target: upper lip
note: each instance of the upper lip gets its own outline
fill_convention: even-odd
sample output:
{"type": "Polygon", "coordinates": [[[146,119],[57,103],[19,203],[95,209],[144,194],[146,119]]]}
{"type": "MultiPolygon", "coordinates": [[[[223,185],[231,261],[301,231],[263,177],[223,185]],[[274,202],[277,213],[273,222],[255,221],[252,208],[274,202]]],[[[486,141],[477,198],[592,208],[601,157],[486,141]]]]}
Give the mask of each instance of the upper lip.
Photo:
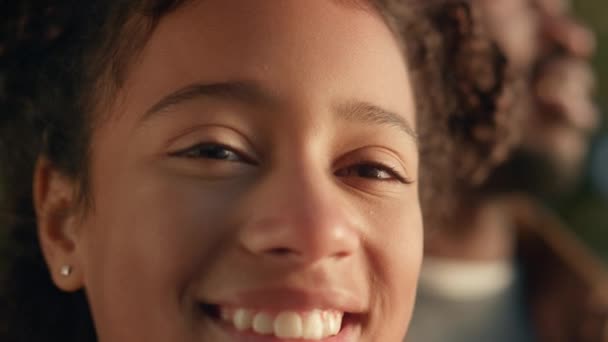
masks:
{"type": "Polygon", "coordinates": [[[204,300],[204,303],[225,307],[238,308],[245,308],[255,310],[282,311],[306,311],[315,309],[341,311],[347,313],[362,313],[366,311],[365,306],[361,298],[346,290],[336,289],[305,289],[282,287],[277,287],[273,288],[268,288],[248,290],[239,292],[214,299],[204,300]]]}

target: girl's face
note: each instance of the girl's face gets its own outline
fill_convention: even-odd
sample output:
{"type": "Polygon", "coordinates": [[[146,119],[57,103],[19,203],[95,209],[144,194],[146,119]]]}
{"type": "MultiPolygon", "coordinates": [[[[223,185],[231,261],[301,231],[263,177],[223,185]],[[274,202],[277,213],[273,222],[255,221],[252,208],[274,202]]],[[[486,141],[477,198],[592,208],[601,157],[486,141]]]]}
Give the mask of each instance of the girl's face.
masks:
{"type": "Polygon", "coordinates": [[[303,339],[329,341],[401,341],[410,318],[421,257],[422,227],[418,193],[418,158],[411,84],[399,45],[379,15],[368,9],[342,1],[260,0],[211,0],[188,3],[163,19],[132,66],[107,118],[96,128],[91,145],[91,181],[93,208],[82,220],[73,236],[74,248],[65,259],[76,268],[73,276],[86,290],[100,341],[248,341],[273,342],[303,339]]]}

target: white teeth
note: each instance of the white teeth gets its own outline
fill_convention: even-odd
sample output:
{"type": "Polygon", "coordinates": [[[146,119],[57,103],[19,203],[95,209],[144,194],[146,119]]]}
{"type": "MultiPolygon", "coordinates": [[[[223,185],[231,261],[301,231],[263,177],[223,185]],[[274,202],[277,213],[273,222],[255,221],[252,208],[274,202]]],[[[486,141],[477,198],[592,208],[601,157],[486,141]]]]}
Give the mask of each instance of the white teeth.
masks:
{"type": "Polygon", "coordinates": [[[322,312],[322,316],[324,323],[324,336],[330,336],[338,334],[341,326],[342,314],[333,313],[329,312],[322,312]]]}
{"type": "Polygon", "coordinates": [[[320,311],[316,310],[310,313],[303,321],[303,332],[302,337],[306,339],[319,339],[323,338],[324,334],[324,324],[321,315],[320,311]]]}
{"type": "Polygon", "coordinates": [[[337,335],[340,331],[342,325],[342,321],[343,315],[338,313],[334,313],[333,315],[332,313],[333,319],[329,321],[334,323],[333,324],[332,329],[329,329],[332,331],[332,335],[337,335]]]}
{"type": "Polygon", "coordinates": [[[276,337],[283,338],[300,338],[302,335],[302,320],[299,314],[294,312],[286,311],[287,312],[282,312],[275,318],[274,323],[274,332],[276,337]]]}
{"type": "Polygon", "coordinates": [[[247,309],[240,308],[232,310],[229,309],[221,310],[221,316],[224,321],[233,324],[236,330],[241,331],[246,331],[251,330],[256,333],[263,335],[273,335],[278,338],[285,339],[297,339],[318,340],[339,334],[342,324],[343,312],[315,310],[300,313],[292,311],[285,311],[272,314],[268,312],[261,311],[257,312],[247,309]]]}
{"type": "Polygon", "coordinates": [[[258,333],[266,335],[274,333],[274,319],[270,314],[262,312],[255,315],[252,322],[253,330],[258,333]]]}
{"type": "Polygon", "coordinates": [[[233,323],[237,330],[242,331],[250,329],[252,327],[253,319],[253,314],[250,310],[242,309],[237,309],[234,314],[233,321],[233,323]]]}
{"type": "Polygon", "coordinates": [[[330,313],[326,312],[322,312],[321,315],[322,320],[324,324],[323,325],[323,336],[327,336],[331,335],[331,331],[332,332],[330,328],[331,323],[330,322],[330,313]]]}
{"type": "Polygon", "coordinates": [[[225,310],[222,310],[220,313],[221,319],[225,321],[232,321],[232,316],[230,312],[225,310]]]}

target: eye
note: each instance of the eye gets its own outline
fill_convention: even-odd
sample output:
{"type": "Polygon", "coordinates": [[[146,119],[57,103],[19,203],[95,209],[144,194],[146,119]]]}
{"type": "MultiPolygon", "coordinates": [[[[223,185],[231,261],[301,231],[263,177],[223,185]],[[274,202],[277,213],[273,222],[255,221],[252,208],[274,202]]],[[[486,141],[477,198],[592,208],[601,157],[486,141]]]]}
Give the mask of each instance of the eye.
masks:
{"type": "Polygon", "coordinates": [[[412,182],[393,168],[379,163],[367,162],[365,163],[361,163],[343,168],[334,173],[335,175],[341,177],[356,177],[380,181],[395,181],[406,184],[411,184],[412,182]]]}
{"type": "Polygon", "coordinates": [[[178,157],[196,159],[206,159],[233,162],[241,162],[251,164],[255,163],[250,158],[230,147],[222,144],[214,143],[201,143],[197,145],[169,154],[174,157],[178,157]]]}

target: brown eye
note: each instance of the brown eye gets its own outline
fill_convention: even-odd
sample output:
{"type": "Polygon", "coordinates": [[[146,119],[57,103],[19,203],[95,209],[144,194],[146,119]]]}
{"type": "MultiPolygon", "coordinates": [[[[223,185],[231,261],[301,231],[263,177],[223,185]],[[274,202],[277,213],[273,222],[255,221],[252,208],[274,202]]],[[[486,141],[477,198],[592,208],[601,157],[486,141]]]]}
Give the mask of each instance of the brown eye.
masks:
{"type": "Polygon", "coordinates": [[[356,177],[380,181],[397,181],[406,184],[412,183],[392,168],[385,165],[374,163],[363,163],[350,166],[340,169],[334,174],[339,177],[356,177]]]}
{"type": "Polygon", "coordinates": [[[199,158],[233,162],[237,162],[252,163],[247,158],[243,157],[240,153],[235,151],[229,147],[221,144],[211,143],[202,143],[171,154],[172,156],[177,157],[197,159],[199,158]]]}

